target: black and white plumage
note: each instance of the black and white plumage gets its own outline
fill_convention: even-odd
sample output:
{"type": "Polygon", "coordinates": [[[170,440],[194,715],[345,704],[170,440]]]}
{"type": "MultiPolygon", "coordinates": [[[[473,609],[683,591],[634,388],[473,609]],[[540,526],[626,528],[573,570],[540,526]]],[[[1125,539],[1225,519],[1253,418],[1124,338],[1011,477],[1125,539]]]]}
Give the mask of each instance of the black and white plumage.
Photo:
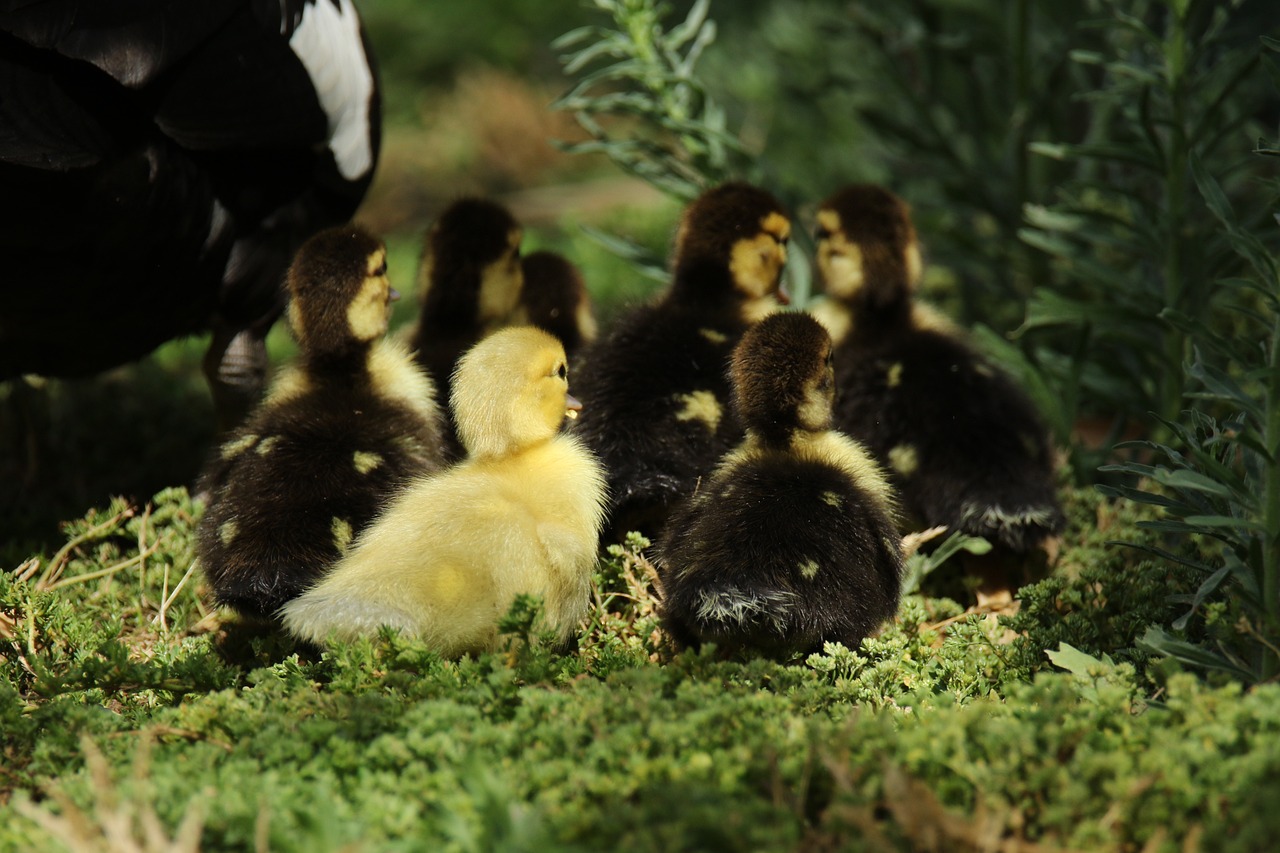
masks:
{"type": "Polygon", "coordinates": [[[432,382],[414,362],[403,343],[384,338],[391,302],[396,296],[387,279],[385,247],[360,228],[341,226],[320,232],[303,245],[288,273],[289,321],[300,348],[300,358],[277,376],[266,399],[213,453],[201,481],[209,499],[198,532],[198,559],[219,603],[252,617],[268,620],[284,604],[315,583],[409,480],[444,467],[443,423],[432,382]]]}
{"type": "Polygon", "coordinates": [[[139,358],[173,337],[213,330],[206,368],[223,425],[234,422],[257,400],[266,368],[262,339],[285,304],[281,282],[294,251],[311,233],[349,219],[370,185],[380,139],[379,85],[352,0],[144,0],[128,3],[9,0],[0,5],[0,191],[7,213],[0,240],[5,276],[0,288],[0,380],[31,372],[58,377],[87,375],[139,358]]]}
{"type": "Polygon", "coordinates": [[[874,185],[849,185],[822,203],[817,214],[818,267],[826,295],[812,310],[836,338],[837,404],[835,425],[863,443],[886,465],[907,511],[923,527],[943,526],[986,539],[1008,555],[1023,556],[1062,530],[1064,519],[1055,488],[1054,459],[1048,432],[1029,398],[1008,375],[977,352],[959,328],[913,297],[922,267],[917,239],[906,203],[888,190],[874,185]]]}
{"type": "Polygon", "coordinates": [[[657,561],[662,587],[661,612],[665,628],[681,646],[715,642],[725,652],[756,652],[779,657],[819,650],[826,641],[839,641],[852,649],[895,613],[900,595],[902,558],[893,493],[880,466],[861,445],[831,429],[834,382],[830,338],[821,325],[803,313],[780,313],[767,318],[746,332],[734,352],[732,370],[735,409],[745,428],[745,441],[725,456],[691,499],[674,509],[658,543],[657,561]]]}
{"type": "Polygon", "coordinates": [[[722,454],[741,438],[741,428],[729,411],[728,359],[742,333],[788,298],[780,283],[791,225],[779,202],[768,191],[735,181],[706,191],[684,210],[675,240],[671,287],[654,303],[634,310],[616,322],[608,335],[583,350],[574,379],[573,391],[584,403],[583,415],[570,427],[600,456],[608,472],[611,498],[610,537],[618,540],[631,529],[655,538],[673,504],[691,494],[700,477],[710,472],[722,454]]]}

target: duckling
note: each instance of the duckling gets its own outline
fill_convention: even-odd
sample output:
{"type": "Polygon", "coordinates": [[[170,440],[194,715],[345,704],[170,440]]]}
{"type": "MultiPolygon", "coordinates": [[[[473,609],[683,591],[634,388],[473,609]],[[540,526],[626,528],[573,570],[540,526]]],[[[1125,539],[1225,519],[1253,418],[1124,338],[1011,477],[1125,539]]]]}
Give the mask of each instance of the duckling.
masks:
{"type": "Polygon", "coordinates": [[[460,436],[469,456],[451,469],[415,480],[320,583],[282,609],[285,629],[312,643],[369,634],[386,624],[418,637],[449,658],[495,647],[498,623],[520,593],[542,596],[544,626],[566,642],[585,612],[605,503],[605,475],[600,463],[578,438],[558,432],[564,417],[581,407],[568,393],[566,357],[557,339],[533,327],[512,327],[492,334],[463,355],[456,372],[452,400],[460,436]]]}
{"type": "Polygon", "coordinates": [[[838,641],[853,649],[897,611],[903,562],[893,491],[881,467],[861,445],[831,428],[835,383],[830,336],[818,322],[803,313],[778,313],[747,330],[734,351],[731,364],[734,409],[745,428],[745,440],[726,455],[693,496],[672,512],[658,545],[657,559],[662,591],[661,613],[666,630],[683,646],[715,641],[724,651],[755,651],[782,658],[798,652],[819,651],[824,641],[838,641]]]}
{"type": "Polygon", "coordinates": [[[781,283],[791,225],[779,202],[768,192],[745,183],[731,182],[706,191],[685,208],[675,237],[671,285],[659,299],[620,318],[608,336],[583,350],[573,390],[585,402],[584,414],[571,426],[601,458],[608,472],[612,500],[609,539],[619,539],[632,529],[655,539],[672,505],[692,492],[698,481],[741,436],[741,428],[729,410],[728,358],[744,330],[790,300],[781,283]]]}
{"type": "MultiPolygon", "coordinates": [[[[510,323],[523,290],[523,273],[520,260],[522,229],[506,207],[485,198],[464,197],[449,205],[425,235],[418,280],[422,311],[409,341],[419,363],[425,367],[448,401],[454,369],[461,355],[484,336],[510,323]]],[[[451,411],[446,426],[451,457],[460,457],[462,453],[451,411]]]]}
{"type": "Polygon", "coordinates": [[[318,229],[343,223],[353,214],[373,179],[381,133],[378,78],[353,0],[306,0],[275,4],[232,0],[215,4],[95,3],[91,12],[68,3],[6,3],[0,16],[0,195],[8,212],[0,238],[5,273],[0,293],[0,381],[29,373],[60,377],[87,376],[143,357],[167,340],[208,330],[213,332],[204,365],[222,430],[240,422],[260,399],[268,369],[263,338],[285,307],[281,281],[295,249],[318,229]],[[60,307],[50,311],[51,293],[60,307]]]}
{"type": "Polygon", "coordinates": [[[541,250],[522,256],[521,261],[524,283],[513,325],[534,325],[558,337],[565,348],[567,357],[572,361],[581,347],[595,340],[598,330],[589,294],[581,274],[577,267],[567,259],[551,251],[541,250]]]}
{"type": "Polygon", "coordinates": [[[1055,489],[1054,460],[1048,432],[1028,396],[1007,374],[979,354],[959,327],[914,297],[923,262],[908,206],[892,192],[875,185],[851,185],[830,196],[817,211],[817,263],[826,298],[813,311],[835,338],[838,394],[835,425],[864,443],[887,468],[908,512],[924,527],[942,526],[985,538],[1016,564],[1049,541],[1063,528],[1064,518],[1055,489]]]}
{"type": "Polygon", "coordinates": [[[388,282],[384,244],[357,226],[341,226],[318,233],[301,247],[287,273],[286,284],[291,297],[287,316],[300,348],[299,362],[279,375],[265,400],[214,454],[201,478],[208,504],[198,530],[198,558],[219,602],[251,618],[270,621],[280,606],[313,584],[347,549],[396,491],[413,478],[442,467],[442,418],[431,381],[413,361],[405,345],[385,338],[391,303],[398,295],[388,282]]]}

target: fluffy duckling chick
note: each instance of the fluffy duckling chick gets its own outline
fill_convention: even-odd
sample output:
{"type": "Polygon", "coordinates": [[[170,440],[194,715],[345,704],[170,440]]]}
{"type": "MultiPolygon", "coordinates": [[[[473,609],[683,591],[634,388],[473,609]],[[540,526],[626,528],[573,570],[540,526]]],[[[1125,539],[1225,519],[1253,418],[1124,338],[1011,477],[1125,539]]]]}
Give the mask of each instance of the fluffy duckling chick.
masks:
{"type": "Polygon", "coordinates": [[[813,310],[836,338],[837,404],[835,425],[866,445],[888,467],[906,508],[923,527],[943,526],[987,539],[1001,550],[1020,559],[1060,531],[1065,521],[1055,492],[1053,456],[1048,432],[1030,400],[1011,378],[975,351],[962,330],[913,298],[922,267],[916,234],[906,203],[879,185],[851,185],[830,196],[817,211],[818,267],[827,299],[813,310]]]}
{"type": "Polygon", "coordinates": [[[386,624],[422,639],[449,657],[492,648],[497,640],[497,623],[520,593],[542,596],[544,625],[566,641],[585,612],[605,503],[605,475],[597,459],[577,438],[557,432],[567,412],[579,406],[568,394],[566,361],[562,346],[549,334],[527,326],[494,332],[462,357],[455,377],[453,402],[460,436],[470,455],[455,467],[415,481],[318,585],[283,608],[284,627],[297,636],[313,642],[370,634],[386,624]]]}
{"type": "Polygon", "coordinates": [[[288,320],[301,349],[298,362],[278,377],[266,399],[213,455],[201,480],[209,501],[198,531],[198,558],[219,602],[249,616],[270,620],[280,606],[313,584],[338,559],[395,492],[413,477],[442,466],[442,420],[432,383],[402,345],[385,339],[391,302],[397,295],[387,279],[385,247],[359,227],[345,226],[321,232],[302,246],[287,273],[288,320]]]}
{"type": "Polygon", "coordinates": [[[589,294],[580,271],[574,264],[562,256],[550,251],[541,250],[522,256],[521,261],[524,282],[513,325],[534,325],[556,336],[564,345],[568,358],[572,361],[581,347],[596,339],[598,328],[589,294]]]}
{"type": "MultiPolygon", "coordinates": [[[[418,362],[426,368],[446,399],[450,399],[452,377],[460,355],[486,335],[510,323],[524,284],[519,250],[522,237],[521,226],[504,206],[485,198],[465,197],[453,202],[426,233],[418,276],[421,314],[409,340],[418,362]]],[[[447,431],[452,457],[462,453],[452,415],[448,413],[447,431]]]]}
{"type": "Polygon", "coordinates": [[[672,284],[657,301],[620,318],[609,335],[584,350],[573,388],[586,404],[583,416],[572,427],[600,456],[608,472],[612,501],[609,538],[620,539],[629,530],[638,530],[655,539],[672,505],[692,492],[698,481],[741,436],[741,429],[728,410],[729,388],[726,372],[731,351],[747,328],[789,300],[780,283],[791,225],[779,202],[768,191],[735,181],[706,191],[684,210],[674,243],[672,284]]]}
{"type": "Polygon", "coordinates": [[[897,610],[903,561],[891,488],[878,463],[859,444],[831,428],[835,384],[830,337],[821,325],[803,313],[774,314],[746,332],[732,355],[733,406],[745,428],[745,441],[727,455],[694,496],[673,511],[658,546],[664,626],[683,646],[714,642],[727,651],[752,650],[779,657],[820,649],[824,641],[838,641],[854,649],[897,610]]]}

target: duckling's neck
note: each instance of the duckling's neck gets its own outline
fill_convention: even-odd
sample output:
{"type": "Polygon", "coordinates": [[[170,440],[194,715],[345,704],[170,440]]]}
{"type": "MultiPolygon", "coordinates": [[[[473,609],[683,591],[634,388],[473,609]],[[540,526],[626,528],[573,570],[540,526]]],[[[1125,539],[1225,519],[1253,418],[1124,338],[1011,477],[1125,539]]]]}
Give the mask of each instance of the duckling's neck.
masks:
{"type": "Polygon", "coordinates": [[[369,342],[350,342],[345,346],[338,348],[306,352],[302,359],[305,372],[314,380],[321,381],[330,378],[337,378],[345,381],[354,376],[368,373],[370,354],[373,348],[369,342]]]}
{"type": "Polygon", "coordinates": [[[827,330],[835,344],[855,338],[862,343],[874,343],[879,340],[894,337],[908,331],[935,331],[953,334],[957,328],[951,320],[930,305],[905,298],[886,305],[874,305],[865,300],[853,299],[846,300],[824,297],[810,308],[810,312],[827,330]]]}
{"type": "Polygon", "coordinates": [[[737,288],[731,274],[722,261],[684,262],[677,267],[671,286],[663,300],[667,304],[691,309],[707,319],[730,325],[752,325],[781,307],[774,296],[750,297],[737,288]]]}

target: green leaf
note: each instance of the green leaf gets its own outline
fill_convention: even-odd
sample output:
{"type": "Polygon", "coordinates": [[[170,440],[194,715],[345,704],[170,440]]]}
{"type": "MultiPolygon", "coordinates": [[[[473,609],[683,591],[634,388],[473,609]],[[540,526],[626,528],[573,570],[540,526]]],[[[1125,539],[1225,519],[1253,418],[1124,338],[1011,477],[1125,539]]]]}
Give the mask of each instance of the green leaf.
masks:
{"type": "Polygon", "coordinates": [[[1158,626],[1149,626],[1146,632],[1136,643],[1139,649],[1155,654],[1172,657],[1192,667],[1226,672],[1243,681],[1251,683],[1257,678],[1254,673],[1221,654],[1177,638],[1158,626]]]}
{"type": "Polygon", "coordinates": [[[1194,595],[1191,608],[1184,614],[1172,623],[1172,627],[1176,630],[1183,630],[1191,618],[1198,610],[1203,603],[1221,584],[1232,572],[1231,567],[1224,565],[1207,578],[1199,587],[1194,595]]]}
{"type": "Polygon", "coordinates": [[[1168,487],[1178,489],[1186,489],[1203,492],[1226,498],[1232,497],[1233,492],[1216,481],[1197,472],[1188,470],[1178,470],[1156,469],[1152,475],[1155,480],[1168,487]]]}
{"type": "Polygon", "coordinates": [[[1248,519],[1217,515],[1208,515],[1204,516],[1190,516],[1183,519],[1187,524],[1210,528],[1240,529],[1265,534],[1267,531],[1265,525],[1259,522],[1248,519]]]}
{"type": "Polygon", "coordinates": [[[1115,667],[1113,659],[1108,655],[1103,655],[1101,659],[1092,656],[1076,648],[1065,642],[1060,642],[1058,650],[1046,649],[1045,654],[1055,666],[1072,673],[1076,675],[1089,676],[1095,673],[1100,669],[1110,669],[1115,667]]]}

